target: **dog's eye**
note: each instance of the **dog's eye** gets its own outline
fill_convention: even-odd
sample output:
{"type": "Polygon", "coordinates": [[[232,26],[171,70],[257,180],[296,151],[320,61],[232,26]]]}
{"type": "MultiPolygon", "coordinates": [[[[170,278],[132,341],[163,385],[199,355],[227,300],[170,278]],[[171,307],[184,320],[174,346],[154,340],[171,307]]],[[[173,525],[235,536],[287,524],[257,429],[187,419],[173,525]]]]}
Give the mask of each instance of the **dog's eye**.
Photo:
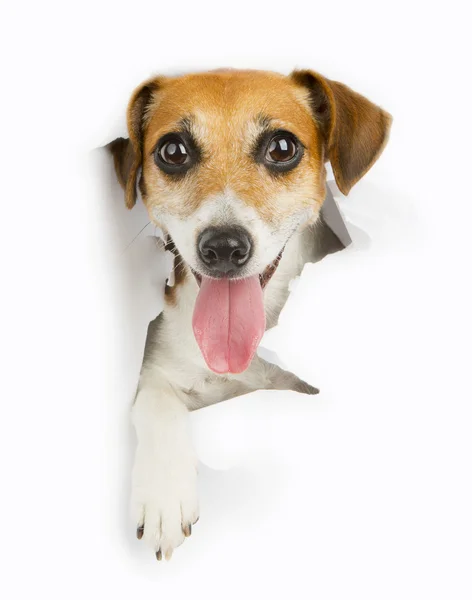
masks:
{"type": "Polygon", "coordinates": [[[163,136],[158,142],[153,151],[154,161],[157,167],[165,173],[176,177],[185,175],[191,169],[200,161],[201,151],[193,138],[186,132],[172,132],[163,136]]]}
{"type": "Polygon", "coordinates": [[[297,146],[294,141],[294,140],[284,134],[273,137],[269,144],[266,153],[266,160],[273,163],[284,163],[293,159],[297,153],[297,146]]]}
{"type": "Polygon", "coordinates": [[[160,147],[158,152],[160,160],[169,165],[180,166],[185,164],[189,159],[189,155],[186,146],[180,138],[176,137],[168,140],[160,147]]]}
{"type": "Polygon", "coordinates": [[[262,133],[255,145],[253,152],[254,160],[258,163],[263,165],[273,176],[290,172],[298,166],[304,155],[304,145],[292,132],[280,129],[275,131],[266,131],[262,133]]]}

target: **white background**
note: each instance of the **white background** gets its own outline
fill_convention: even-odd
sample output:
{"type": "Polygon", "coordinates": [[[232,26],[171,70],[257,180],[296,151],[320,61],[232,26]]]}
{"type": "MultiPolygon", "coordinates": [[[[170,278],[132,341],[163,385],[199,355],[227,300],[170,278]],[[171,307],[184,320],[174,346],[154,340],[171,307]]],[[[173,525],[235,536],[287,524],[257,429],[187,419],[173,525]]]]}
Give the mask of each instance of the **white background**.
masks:
{"type": "Polygon", "coordinates": [[[0,14],[1,73],[0,150],[2,185],[1,251],[4,288],[2,294],[0,560],[2,597],[97,598],[161,597],[251,598],[390,599],[468,599],[472,597],[471,445],[471,210],[470,25],[465,2],[209,2],[70,2],[4,2],[0,14]],[[386,108],[395,117],[390,143],[378,164],[341,204],[355,240],[353,248],[307,269],[295,290],[277,330],[267,335],[263,345],[277,352],[287,366],[323,390],[315,399],[281,392],[253,394],[194,414],[192,420],[201,463],[201,518],[192,536],[164,565],[136,541],[126,514],[132,434],[128,414],[144,332],[129,323],[145,322],[149,315],[138,273],[128,279],[119,266],[120,245],[142,217],[111,206],[116,194],[108,159],[90,151],[124,133],[124,110],[132,88],[149,75],[226,66],[264,68],[288,72],[295,66],[311,68],[344,82],[386,108]]]}

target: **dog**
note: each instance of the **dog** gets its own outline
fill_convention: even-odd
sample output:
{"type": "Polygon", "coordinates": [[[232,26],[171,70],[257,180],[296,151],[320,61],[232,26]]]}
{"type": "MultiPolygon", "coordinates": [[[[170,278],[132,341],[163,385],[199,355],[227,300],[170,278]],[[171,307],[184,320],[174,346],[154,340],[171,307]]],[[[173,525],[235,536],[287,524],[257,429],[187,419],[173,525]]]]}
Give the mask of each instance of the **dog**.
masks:
{"type": "Polygon", "coordinates": [[[164,232],[166,249],[174,254],[173,282],[167,281],[164,310],[149,326],[142,368],[131,415],[138,439],[133,469],[131,508],[138,538],[147,540],[159,560],[171,558],[173,550],[184,541],[199,518],[196,459],[188,434],[187,412],[258,389],[292,390],[313,395],[319,390],[255,354],[264,331],[275,324],[289,294],[289,282],[300,274],[304,265],[345,247],[324,219],[324,204],[327,200],[326,163],[330,162],[338,188],[345,195],[378,159],[388,139],[392,118],[387,112],[344,85],[307,70],[298,70],[287,76],[270,72],[223,69],[218,71],[148,79],[133,92],[127,111],[129,139],[119,138],[110,144],[119,183],[124,188],[126,207],[133,208],[139,190],[152,222],[164,232]]]}

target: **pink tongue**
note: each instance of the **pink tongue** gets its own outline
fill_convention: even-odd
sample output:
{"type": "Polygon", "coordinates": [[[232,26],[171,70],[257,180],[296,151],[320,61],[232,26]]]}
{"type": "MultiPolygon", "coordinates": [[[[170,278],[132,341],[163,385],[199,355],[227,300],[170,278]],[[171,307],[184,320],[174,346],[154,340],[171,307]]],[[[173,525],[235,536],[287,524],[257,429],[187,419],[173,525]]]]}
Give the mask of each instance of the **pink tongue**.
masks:
{"type": "Polygon", "coordinates": [[[254,355],[265,330],[265,316],[262,291],[258,275],[240,280],[202,278],[200,291],[196,301],[193,317],[193,328],[195,337],[205,360],[210,369],[217,373],[240,373],[247,368],[254,355]]]}

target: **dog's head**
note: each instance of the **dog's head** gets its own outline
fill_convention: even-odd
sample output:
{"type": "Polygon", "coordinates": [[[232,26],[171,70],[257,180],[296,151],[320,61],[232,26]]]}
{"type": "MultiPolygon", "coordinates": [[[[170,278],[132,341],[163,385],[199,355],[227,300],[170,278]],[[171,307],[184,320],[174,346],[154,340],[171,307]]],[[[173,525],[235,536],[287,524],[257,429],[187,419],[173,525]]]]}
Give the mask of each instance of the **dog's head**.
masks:
{"type": "MultiPolygon", "coordinates": [[[[298,71],[289,76],[266,72],[225,70],[177,77],[157,77],[142,84],[133,94],[128,107],[129,140],[117,140],[112,145],[118,177],[124,188],[128,209],[135,205],[138,185],[151,220],[170,236],[181,257],[193,272],[200,284],[212,284],[214,294],[229,283],[245,288],[240,282],[257,282],[262,289],[270,278],[288,240],[300,228],[316,221],[325,196],[325,163],[330,160],[339,189],[345,194],[369,170],[380,154],[386,141],[391,119],[385,111],[343,85],[308,71],[298,71]]],[[[249,288],[241,290],[251,301],[255,298],[249,288]]]]}

